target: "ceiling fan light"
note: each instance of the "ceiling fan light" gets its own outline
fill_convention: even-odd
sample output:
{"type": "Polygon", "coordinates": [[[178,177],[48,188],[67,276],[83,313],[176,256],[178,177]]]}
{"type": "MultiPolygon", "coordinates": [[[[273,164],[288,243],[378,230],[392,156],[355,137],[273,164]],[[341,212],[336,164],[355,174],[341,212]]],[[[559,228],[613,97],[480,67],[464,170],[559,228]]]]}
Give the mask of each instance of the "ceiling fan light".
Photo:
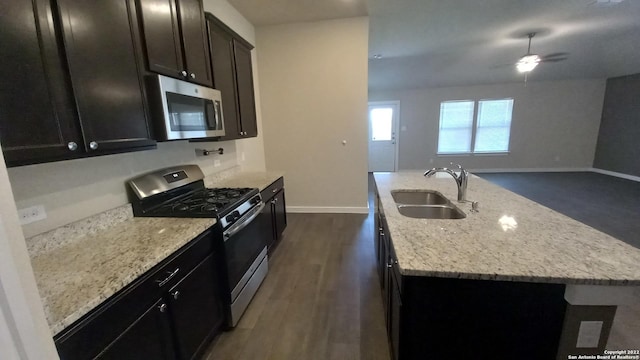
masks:
{"type": "Polygon", "coordinates": [[[519,72],[523,73],[532,71],[540,62],[541,60],[539,56],[534,54],[535,55],[526,55],[524,56],[516,63],[516,67],[519,72]]]}

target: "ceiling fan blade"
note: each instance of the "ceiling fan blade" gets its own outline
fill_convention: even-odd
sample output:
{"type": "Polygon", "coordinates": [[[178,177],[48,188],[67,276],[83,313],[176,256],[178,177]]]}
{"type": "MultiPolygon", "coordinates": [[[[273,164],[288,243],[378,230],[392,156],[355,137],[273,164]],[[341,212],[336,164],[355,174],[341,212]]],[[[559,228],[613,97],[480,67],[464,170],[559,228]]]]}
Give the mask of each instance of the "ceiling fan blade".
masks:
{"type": "Polygon", "coordinates": [[[542,56],[543,59],[557,57],[565,57],[570,54],[566,52],[555,52],[557,53],[552,53],[542,56]]]}
{"type": "Polygon", "coordinates": [[[562,57],[564,58],[554,58],[548,59],[544,58],[540,61],[542,62],[547,63],[555,62],[559,62],[564,61],[568,59],[567,57],[562,57]]]}

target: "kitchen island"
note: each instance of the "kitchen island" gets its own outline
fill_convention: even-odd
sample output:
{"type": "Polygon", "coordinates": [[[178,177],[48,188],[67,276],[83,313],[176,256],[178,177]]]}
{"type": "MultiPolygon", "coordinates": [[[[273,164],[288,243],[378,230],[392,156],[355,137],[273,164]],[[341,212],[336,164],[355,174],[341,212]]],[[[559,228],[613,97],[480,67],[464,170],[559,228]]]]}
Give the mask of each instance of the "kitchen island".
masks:
{"type": "Polygon", "coordinates": [[[388,329],[395,358],[439,358],[446,355],[450,358],[541,359],[567,358],[565,354],[599,354],[604,347],[617,301],[624,301],[632,287],[640,285],[640,250],[545,207],[474,176],[469,179],[466,199],[479,202],[479,212],[471,212],[471,203],[451,202],[466,214],[466,218],[441,220],[412,218],[401,215],[391,194],[392,190],[434,190],[452,200],[456,199],[457,185],[448,174],[438,174],[432,178],[425,178],[421,172],[376,173],[378,234],[376,250],[379,256],[379,271],[387,308],[388,329]],[[603,321],[595,346],[576,348],[577,329],[583,321],[603,321]],[[596,296],[603,303],[593,303],[596,296]]]}

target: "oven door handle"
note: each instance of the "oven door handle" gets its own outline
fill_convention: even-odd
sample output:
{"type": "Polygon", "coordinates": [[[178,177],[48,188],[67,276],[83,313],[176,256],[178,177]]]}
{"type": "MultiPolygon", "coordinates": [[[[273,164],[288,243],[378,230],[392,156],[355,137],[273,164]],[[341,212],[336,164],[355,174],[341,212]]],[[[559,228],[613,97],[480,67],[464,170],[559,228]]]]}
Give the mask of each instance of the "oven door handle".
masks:
{"type": "Polygon", "coordinates": [[[225,241],[240,231],[251,223],[261,212],[265,206],[264,202],[261,202],[259,206],[253,208],[250,212],[246,214],[235,223],[228,229],[223,233],[224,241],[225,241]]]}

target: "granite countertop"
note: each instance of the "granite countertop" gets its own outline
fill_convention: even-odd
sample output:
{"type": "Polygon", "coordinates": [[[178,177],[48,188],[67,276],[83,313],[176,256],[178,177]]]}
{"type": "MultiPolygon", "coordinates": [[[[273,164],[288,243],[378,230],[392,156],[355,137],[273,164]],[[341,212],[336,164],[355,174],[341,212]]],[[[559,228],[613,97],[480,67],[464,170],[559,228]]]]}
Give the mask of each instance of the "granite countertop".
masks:
{"type": "Polygon", "coordinates": [[[118,226],[88,234],[77,234],[77,238],[54,247],[31,254],[31,262],[47,319],[54,336],[66,327],[83,316],[130,283],[216,223],[216,219],[146,218],[131,218],[120,222],[118,226]]]}
{"type": "Polygon", "coordinates": [[[279,178],[283,176],[283,172],[275,172],[271,171],[269,172],[232,172],[228,174],[215,175],[208,176],[204,178],[205,186],[210,188],[217,187],[246,187],[257,188],[261,191],[270,185],[279,178]]]}
{"type": "MultiPolygon", "coordinates": [[[[32,266],[49,325],[54,335],[83,316],[216,223],[216,219],[188,218],[134,218],[130,203],[122,206],[27,239],[32,266]]],[[[249,172],[230,171],[205,177],[205,187],[253,187],[262,190],[281,177],[283,173],[273,172],[249,172]]]]}
{"type": "Polygon", "coordinates": [[[533,282],[602,285],[640,285],[640,250],[586,225],[473,175],[469,178],[467,199],[479,202],[479,212],[471,212],[471,203],[457,203],[457,186],[449,174],[440,173],[430,178],[425,178],[421,172],[400,172],[396,173],[375,173],[376,184],[394,248],[402,275],[533,282]],[[452,220],[417,219],[406,217],[399,213],[390,191],[397,189],[425,189],[438,191],[448,198],[468,216],[464,219],[452,220]]]}

